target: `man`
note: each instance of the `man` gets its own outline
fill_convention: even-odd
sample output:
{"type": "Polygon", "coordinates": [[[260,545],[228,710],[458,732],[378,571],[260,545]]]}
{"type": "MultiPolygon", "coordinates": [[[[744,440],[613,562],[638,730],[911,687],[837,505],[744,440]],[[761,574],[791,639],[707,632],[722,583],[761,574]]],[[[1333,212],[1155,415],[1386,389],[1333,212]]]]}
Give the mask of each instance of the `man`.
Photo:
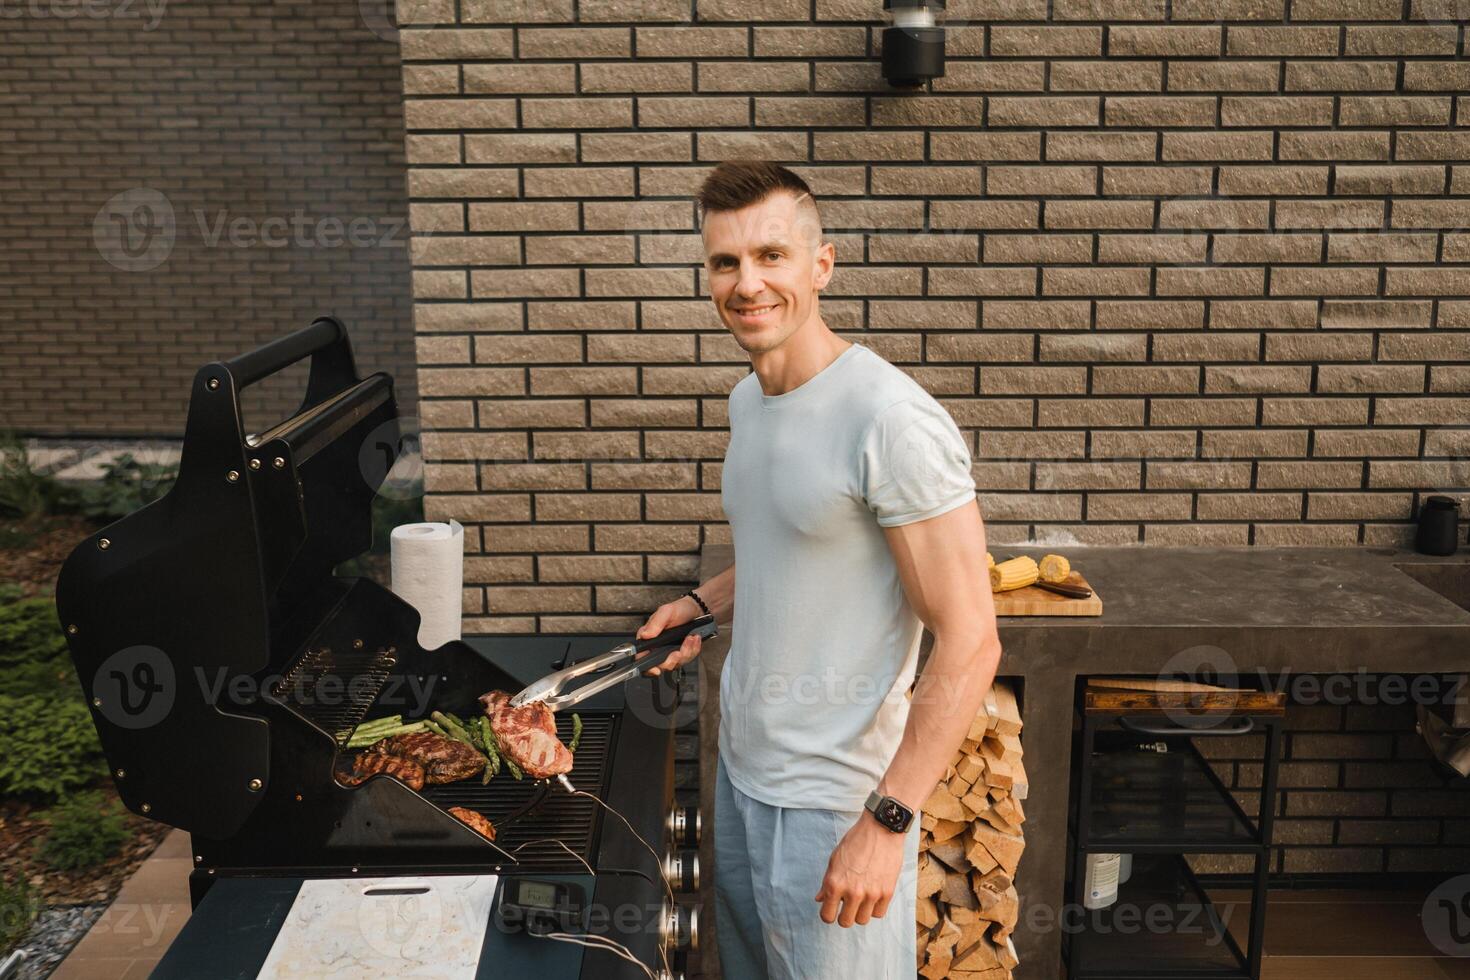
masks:
{"type": "MultiPolygon", "coordinates": [[[[732,529],[737,564],[652,614],[638,634],[647,637],[709,611],[732,626],[732,647],[722,673],[715,839],[718,946],[728,980],[876,980],[914,976],[918,815],[980,710],[1001,657],[969,450],[953,419],[916,382],[868,348],[836,337],[821,315],[818,296],[834,274],[835,247],[823,241],[819,213],[807,184],[789,170],[763,161],[722,163],[698,192],[710,293],[721,320],[750,358],[754,370],[729,395],[730,439],[722,475],[722,503],[732,529]],[[908,703],[924,625],[936,638],[927,666],[908,703]]],[[[701,642],[694,637],[658,666],[671,669],[697,656],[701,642]]]]}

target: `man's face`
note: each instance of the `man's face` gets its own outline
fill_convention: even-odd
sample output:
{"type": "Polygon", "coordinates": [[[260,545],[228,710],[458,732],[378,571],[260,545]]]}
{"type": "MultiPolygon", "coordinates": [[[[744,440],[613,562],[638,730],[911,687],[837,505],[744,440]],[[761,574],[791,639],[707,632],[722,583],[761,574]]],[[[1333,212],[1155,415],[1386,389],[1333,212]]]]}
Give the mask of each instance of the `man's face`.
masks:
{"type": "Polygon", "coordinates": [[[800,206],[794,194],[782,191],[739,211],[707,214],[703,234],[712,299],[724,324],[744,350],[755,354],[777,348],[811,318],[818,305],[818,293],[832,277],[835,251],[830,243],[821,243],[821,230],[812,208],[800,206]]]}

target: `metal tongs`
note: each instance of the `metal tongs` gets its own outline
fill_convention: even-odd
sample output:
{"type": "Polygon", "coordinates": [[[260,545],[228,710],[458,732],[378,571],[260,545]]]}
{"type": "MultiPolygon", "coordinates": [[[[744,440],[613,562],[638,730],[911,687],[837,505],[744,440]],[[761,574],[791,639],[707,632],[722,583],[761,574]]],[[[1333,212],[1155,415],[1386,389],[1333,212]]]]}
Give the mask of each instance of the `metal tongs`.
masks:
{"type": "Polygon", "coordinates": [[[718,630],[713,616],[705,615],[646,639],[635,639],[621,644],[609,651],[550,674],[531,684],[510,699],[510,707],[517,708],[536,702],[545,702],[553,712],[576,704],[635,676],[662,658],[654,657],[655,651],[680,647],[686,637],[692,634],[707,640],[717,636],[718,630]],[[587,675],[605,671],[631,658],[632,664],[564,694],[563,689],[569,682],[587,675]]]}

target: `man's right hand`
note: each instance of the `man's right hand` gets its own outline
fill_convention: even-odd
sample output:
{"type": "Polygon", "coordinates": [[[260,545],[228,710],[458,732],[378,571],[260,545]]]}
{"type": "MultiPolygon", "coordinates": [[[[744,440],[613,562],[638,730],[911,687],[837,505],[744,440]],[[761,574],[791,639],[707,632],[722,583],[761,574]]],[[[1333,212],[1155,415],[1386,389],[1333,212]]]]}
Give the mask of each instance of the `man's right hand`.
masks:
{"type": "MultiPolygon", "coordinates": [[[[666,630],[691,621],[702,615],[702,610],[691,597],[684,596],[658,607],[636,633],[637,639],[645,639],[656,636],[666,630]]],[[[656,666],[646,671],[646,675],[657,676],[664,670],[679,667],[695,658],[701,652],[702,640],[698,635],[688,635],[681,647],[669,654],[666,659],[656,666]]]]}

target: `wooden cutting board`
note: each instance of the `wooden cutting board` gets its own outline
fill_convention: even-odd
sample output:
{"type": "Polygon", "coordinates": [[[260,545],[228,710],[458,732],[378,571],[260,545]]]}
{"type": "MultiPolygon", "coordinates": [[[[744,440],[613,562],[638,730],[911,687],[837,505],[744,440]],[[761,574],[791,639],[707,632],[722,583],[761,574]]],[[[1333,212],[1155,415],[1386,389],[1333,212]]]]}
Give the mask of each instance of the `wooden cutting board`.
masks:
{"type": "MultiPolygon", "coordinates": [[[[992,593],[996,616],[1096,616],[1102,614],[1102,602],[1095,589],[1088,599],[1078,599],[1065,596],[1034,586],[992,593]]],[[[1065,584],[1092,588],[1080,572],[1073,569],[1065,584]]]]}

